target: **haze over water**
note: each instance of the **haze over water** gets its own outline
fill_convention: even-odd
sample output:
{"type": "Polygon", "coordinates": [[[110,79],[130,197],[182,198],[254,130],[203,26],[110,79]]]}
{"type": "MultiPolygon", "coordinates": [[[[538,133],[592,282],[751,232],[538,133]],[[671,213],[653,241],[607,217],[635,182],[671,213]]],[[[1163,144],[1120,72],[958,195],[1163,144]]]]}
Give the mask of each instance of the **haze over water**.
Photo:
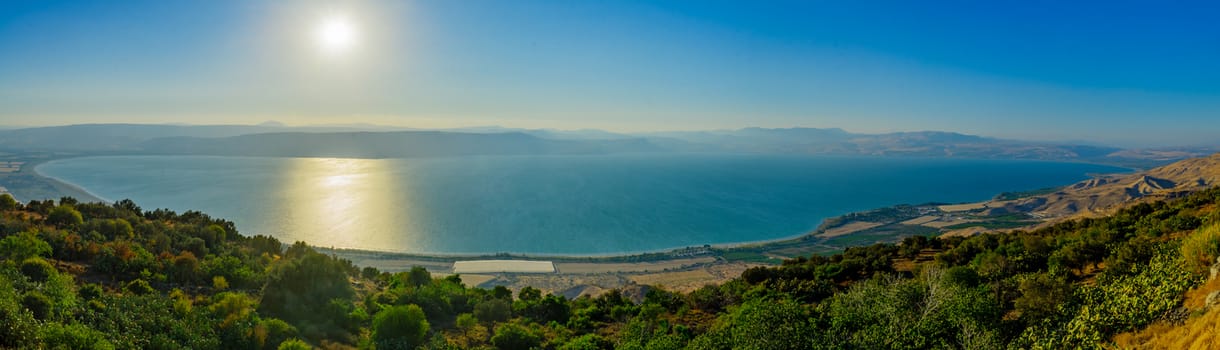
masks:
{"type": "Polygon", "coordinates": [[[406,159],[361,159],[127,156],[65,159],[42,164],[37,171],[78,185],[108,200],[131,198],[148,210],[163,207],[178,211],[197,210],[235,222],[244,235],[267,234],[288,242],[302,240],[316,246],[422,253],[471,253],[600,254],[646,251],[696,245],[767,240],[794,236],[812,231],[823,219],[845,213],[904,203],[979,201],[999,193],[1064,185],[1087,178],[1088,173],[1119,172],[1125,169],[1088,164],[1023,161],[910,158],[709,155],[683,155],[515,156],[406,159]]]}

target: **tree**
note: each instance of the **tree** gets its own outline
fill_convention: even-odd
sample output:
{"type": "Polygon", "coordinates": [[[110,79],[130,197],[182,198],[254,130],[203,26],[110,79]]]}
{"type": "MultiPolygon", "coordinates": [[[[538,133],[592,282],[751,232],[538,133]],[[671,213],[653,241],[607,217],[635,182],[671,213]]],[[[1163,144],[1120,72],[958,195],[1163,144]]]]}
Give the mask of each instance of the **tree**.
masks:
{"type": "Polygon", "coordinates": [[[35,318],[41,320],[47,320],[50,315],[54,304],[50,298],[37,291],[32,291],[25,294],[22,300],[22,304],[26,309],[30,310],[35,318]]]}
{"type": "Polygon", "coordinates": [[[16,209],[20,204],[9,194],[5,193],[6,194],[0,194],[0,210],[6,210],[4,211],[12,210],[16,209]]]}
{"type": "Polygon", "coordinates": [[[371,266],[366,266],[361,271],[361,277],[367,279],[373,279],[380,275],[380,271],[376,268],[371,266]]]}
{"type": "Polygon", "coordinates": [[[702,349],[710,348],[755,349],[796,349],[807,348],[812,344],[815,335],[814,328],[809,322],[808,313],[801,305],[789,300],[775,300],[751,299],[730,313],[722,315],[716,322],[712,330],[691,342],[691,348],[702,349]]]}
{"type": "Polygon", "coordinates": [[[304,324],[332,324],[337,321],[318,311],[319,306],[327,305],[334,300],[350,301],[354,293],[347,277],[346,269],[341,262],[319,253],[305,246],[303,250],[291,253],[299,257],[281,261],[274,265],[263,288],[263,296],[259,308],[260,313],[282,319],[300,327],[305,334],[310,334],[304,324]]]}
{"type": "Polygon", "coordinates": [[[124,290],[135,295],[145,295],[153,293],[155,291],[148,282],[142,279],[135,279],[128,283],[124,286],[124,290]]]}
{"type": "Polygon", "coordinates": [[[497,298],[484,301],[474,306],[474,315],[478,320],[489,323],[502,322],[508,320],[511,316],[512,309],[510,304],[506,300],[497,298]]]}
{"type": "Polygon", "coordinates": [[[430,326],[423,311],[419,306],[413,304],[402,306],[396,306],[383,310],[375,315],[372,324],[372,337],[377,349],[381,350],[400,349],[413,349],[423,343],[430,326]]]}
{"type": "Polygon", "coordinates": [[[596,350],[613,348],[613,344],[597,334],[585,334],[585,335],[572,339],[558,348],[561,350],[596,350]]]}
{"type": "Polygon", "coordinates": [[[1014,309],[1020,312],[1021,318],[1031,322],[1058,315],[1060,307],[1068,302],[1071,295],[1071,287],[1070,283],[1060,278],[1056,278],[1045,274],[1037,274],[1025,280],[1020,282],[1019,289],[1021,296],[1014,300],[1014,309]]]}
{"type": "Polygon", "coordinates": [[[463,313],[458,315],[456,319],[456,326],[460,329],[465,333],[467,333],[476,326],[478,325],[478,320],[473,314],[469,313],[463,313]]]}
{"type": "Polygon", "coordinates": [[[34,257],[45,257],[51,255],[52,249],[48,243],[40,239],[32,232],[23,232],[18,234],[7,237],[0,241],[0,255],[15,261],[22,261],[34,257]]]}
{"type": "Polygon", "coordinates": [[[524,301],[535,301],[541,299],[541,291],[535,288],[527,286],[518,291],[518,299],[524,301]]]}
{"type": "MultiPolygon", "coordinates": [[[[275,318],[265,318],[260,321],[259,327],[266,332],[265,348],[270,348],[270,345],[277,344],[283,344],[288,341],[295,340],[299,333],[297,329],[286,322],[275,318]]],[[[309,349],[307,346],[305,349],[309,349]]]]}
{"type": "Polygon", "coordinates": [[[541,342],[541,338],[527,329],[519,325],[512,323],[505,323],[496,328],[495,334],[491,339],[492,344],[502,350],[527,350],[539,346],[541,342]]]}
{"type": "Polygon", "coordinates": [[[70,205],[59,205],[52,209],[48,214],[46,220],[47,223],[58,227],[75,227],[83,223],[82,214],[70,205]]]}
{"type": "Polygon", "coordinates": [[[170,265],[166,267],[168,277],[173,281],[181,283],[192,283],[198,280],[199,270],[199,262],[195,255],[189,251],[183,251],[178,255],[173,257],[170,261],[170,265]]]}
{"type": "Polygon", "coordinates": [[[32,257],[23,261],[20,268],[22,274],[37,282],[43,282],[53,275],[57,273],[57,271],[52,265],[42,258],[36,257],[32,257]]]}
{"type": "Polygon", "coordinates": [[[312,347],[303,341],[298,339],[289,339],[284,341],[278,346],[277,350],[312,350],[312,347]]]}
{"type": "Polygon", "coordinates": [[[425,285],[430,283],[432,279],[430,273],[424,267],[418,266],[414,266],[407,274],[407,283],[413,287],[417,287],[425,285]]]}

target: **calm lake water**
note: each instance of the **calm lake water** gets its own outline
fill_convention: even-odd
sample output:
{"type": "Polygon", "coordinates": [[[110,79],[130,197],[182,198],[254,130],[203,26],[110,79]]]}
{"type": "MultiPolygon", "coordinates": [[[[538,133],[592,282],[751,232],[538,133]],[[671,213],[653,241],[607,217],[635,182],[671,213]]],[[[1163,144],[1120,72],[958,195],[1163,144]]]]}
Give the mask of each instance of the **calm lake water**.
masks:
{"type": "Polygon", "coordinates": [[[1074,163],[986,160],[734,155],[613,155],[605,156],[513,156],[412,159],[360,159],[128,156],[63,159],[43,164],[37,170],[43,174],[76,184],[107,200],[130,198],[146,209],[198,210],[235,222],[244,235],[267,234],[288,242],[301,240],[320,246],[423,253],[494,253],[597,254],[646,251],[678,247],[775,239],[807,233],[829,216],[903,203],[979,201],[1004,191],[1028,190],[1063,185],[1087,178],[1088,173],[1121,172],[1121,168],[1074,163]]]}

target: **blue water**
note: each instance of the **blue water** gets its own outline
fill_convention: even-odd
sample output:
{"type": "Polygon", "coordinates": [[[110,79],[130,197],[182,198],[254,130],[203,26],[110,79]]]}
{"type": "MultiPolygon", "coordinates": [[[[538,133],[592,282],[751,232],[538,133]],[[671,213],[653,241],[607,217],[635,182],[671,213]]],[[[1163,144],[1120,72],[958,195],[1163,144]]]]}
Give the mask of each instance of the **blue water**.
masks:
{"type": "Polygon", "coordinates": [[[1087,174],[1125,171],[1119,168],[1084,164],[1026,161],[842,157],[727,155],[613,155],[609,156],[515,156],[414,159],[358,159],[124,156],[63,159],[40,165],[37,171],[82,187],[107,200],[131,198],[146,209],[198,210],[234,221],[243,235],[267,234],[288,242],[302,240],[318,246],[424,253],[487,253],[596,254],[648,251],[677,247],[777,239],[811,232],[823,219],[850,212],[906,203],[983,201],[998,193],[1064,185],[1087,178],[1087,174]]]}

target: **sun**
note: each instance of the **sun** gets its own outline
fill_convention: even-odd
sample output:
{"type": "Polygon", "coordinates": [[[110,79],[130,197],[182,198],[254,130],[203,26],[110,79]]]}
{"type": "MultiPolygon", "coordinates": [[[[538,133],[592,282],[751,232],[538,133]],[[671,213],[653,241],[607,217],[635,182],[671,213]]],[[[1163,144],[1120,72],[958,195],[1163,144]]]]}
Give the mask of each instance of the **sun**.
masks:
{"type": "Polygon", "coordinates": [[[340,56],[346,54],[351,51],[357,46],[359,38],[359,32],[357,26],[349,17],[342,15],[331,15],[322,19],[317,25],[314,32],[314,40],[319,50],[328,55],[335,56],[340,56]]]}

